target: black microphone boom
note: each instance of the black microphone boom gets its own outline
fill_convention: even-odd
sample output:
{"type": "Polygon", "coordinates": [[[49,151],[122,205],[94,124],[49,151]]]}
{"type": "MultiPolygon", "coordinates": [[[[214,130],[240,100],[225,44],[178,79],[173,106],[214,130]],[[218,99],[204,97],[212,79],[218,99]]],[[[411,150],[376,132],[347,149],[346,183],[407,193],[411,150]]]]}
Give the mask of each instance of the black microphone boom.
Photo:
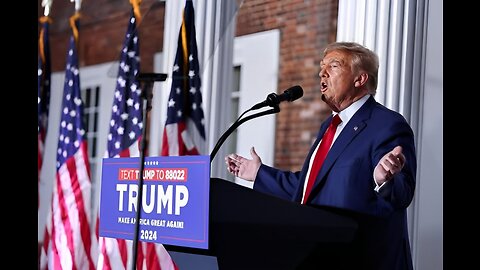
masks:
{"type": "Polygon", "coordinates": [[[301,86],[297,85],[296,85],[289,88],[282,93],[283,94],[277,95],[276,93],[272,93],[267,96],[266,100],[255,105],[251,108],[251,110],[255,110],[264,107],[268,106],[273,107],[278,106],[278,104],[284,101],[292,102],[293,101],[303,96],[303,90],[301,86]]]}
{"type": "Polygon", "coordinates": [[[280,112],[279,103],[283,101],[287,101],[291,102],[303,96],[303,90],[300,86],[296,85],[285,90],[283,94],[279,95],[272,93],[268,95],[266,100],[253,106],[253,107],[242,113],[237,119],[227,130],[219,139],[213,149],[210,155],[210,161],[212,162],[217,152],[221,146],[227,138],[238,126],[247,121],[264,115],[272,114],[280,112]],[[242,118],[246,113],[252,110],[258,109],[266,106],[270,106],[274,108],[267,110],[242,118]]]}
{"type": "Polygon", "coordinates": [[[167,74],[161,73],[138,73],[138,75],[136,77],[137,80],[142,81],[165,81],[167,77],[167,74]]]}

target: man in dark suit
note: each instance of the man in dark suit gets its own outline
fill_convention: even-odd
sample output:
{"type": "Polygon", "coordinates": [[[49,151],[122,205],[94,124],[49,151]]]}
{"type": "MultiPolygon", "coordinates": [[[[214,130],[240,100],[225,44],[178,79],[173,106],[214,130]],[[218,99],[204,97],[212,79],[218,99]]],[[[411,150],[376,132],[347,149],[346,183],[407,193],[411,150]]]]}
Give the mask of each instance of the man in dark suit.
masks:
{"type": "MultiPolygon", "coordinates": [[[[354,214],[357,219],[359,226],[355,242],[355,254],[353,258],[356,269],[409,269],[413,269],[407,226],[406,210],[413,198],[415,188],[416,160],[413,131],[403,116],[396,112],[387,108],[375,101],[374,96],[376,92],[378,77],[378,55],[366,48],[354,42],[335,42],[326,47],[320,66],[322,100],[328,104],[334,113],[321,126],[318,136],[306,158],[302,170],[295,172],[285,171],[265,165],[252,147],[251,160],[233,153],[225,157],[228,171],[238,177],[254,182],[254,190],[315,207],[328,207],[345,210],[354,214]],[[331,145],[321,146],[322,141],[333,140],[331,145]],[[336,127],[330,126],[335,118],[336,127]],[[325,151],[323,159],[318,157],[325,151]],[[317,171],[312,167],[319,167],[317,171]]],[[[322,267],[320,260],[318,267],[322,267]]]]}

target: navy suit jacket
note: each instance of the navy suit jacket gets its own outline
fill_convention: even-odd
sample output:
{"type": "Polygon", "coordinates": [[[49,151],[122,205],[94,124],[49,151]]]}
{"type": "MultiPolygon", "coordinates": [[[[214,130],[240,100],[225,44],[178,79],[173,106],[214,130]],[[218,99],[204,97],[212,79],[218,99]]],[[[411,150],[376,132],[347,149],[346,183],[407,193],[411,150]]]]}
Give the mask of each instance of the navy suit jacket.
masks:
{"type": "MultiPolygon", "coordinates": [[[[353,116],[339,135],[332,146],[317,177],[307,203],[312,206],[329,207],[347,210],[354,214],[359,224],[355,244],[358,248],[356,255],[363,269],[413,269],[407,227],[406,209],[412,201],[415,188],[416,161],[413,131],[402,115],[380,104],[371,96],[353,116]],[[381,188],[379,192],[375,191],[373,172],[380,159],[397,145],[402,146],[406,161],[404,168],[381,188]]],[[[313,152],[331,121],[331,115],[321,126],[317,139],[307,155],[302,170],[297,172],[284,171],[262,164],[254,183],[255,190],[289,200],[300,202],[302,197],[304,184],[310,158],[313,152]]]]}

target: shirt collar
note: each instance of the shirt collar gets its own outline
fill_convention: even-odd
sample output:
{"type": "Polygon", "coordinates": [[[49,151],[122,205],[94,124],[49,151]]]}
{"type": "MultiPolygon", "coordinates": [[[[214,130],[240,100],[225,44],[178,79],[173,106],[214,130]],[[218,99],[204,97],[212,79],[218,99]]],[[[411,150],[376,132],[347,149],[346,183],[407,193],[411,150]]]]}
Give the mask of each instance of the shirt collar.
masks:
{"type": "MultiPolygon", "coordinates": [[[[368,99],[371,95],[369,94],[367,94],[361,98],[353,103],[348,107],[338,113],[340,117],[342,120],[341,125],[344,126],[348,123],[348,122],[353,116],[368,99]]],[[[336,113],[332,114],[335,115],[335,114],[336,113]]]]}

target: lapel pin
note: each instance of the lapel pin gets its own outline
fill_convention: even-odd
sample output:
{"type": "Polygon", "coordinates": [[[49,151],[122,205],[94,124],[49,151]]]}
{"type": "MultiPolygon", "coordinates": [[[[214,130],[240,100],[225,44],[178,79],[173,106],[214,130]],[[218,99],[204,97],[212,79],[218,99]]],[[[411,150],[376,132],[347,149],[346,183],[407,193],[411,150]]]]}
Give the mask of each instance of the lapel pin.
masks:
{"type": "Polygon", "coordinates": [[[357,131],[358,127],[359,126],[355,126],[354,129],[354,131],[357,131]]]}

